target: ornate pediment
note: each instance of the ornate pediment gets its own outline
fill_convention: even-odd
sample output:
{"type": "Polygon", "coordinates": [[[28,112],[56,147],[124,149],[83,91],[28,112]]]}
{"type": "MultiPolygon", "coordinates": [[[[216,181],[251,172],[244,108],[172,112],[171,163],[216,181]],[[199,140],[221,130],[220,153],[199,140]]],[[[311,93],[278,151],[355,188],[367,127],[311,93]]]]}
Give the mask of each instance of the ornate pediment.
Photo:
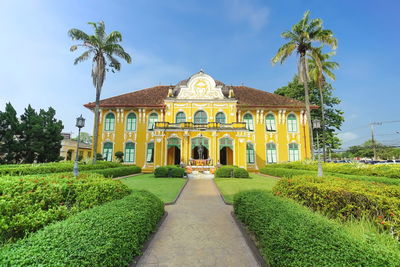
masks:
{"type": "Polygon", "coordinates": [[[188,80],[187,84],[180,85],[180,91],[176,99],[224,99],[224,96],[221,90],[221,86],[216,86],[215,80],[210,76],[206,74],[202,71],[194,75],[188,80]]]}

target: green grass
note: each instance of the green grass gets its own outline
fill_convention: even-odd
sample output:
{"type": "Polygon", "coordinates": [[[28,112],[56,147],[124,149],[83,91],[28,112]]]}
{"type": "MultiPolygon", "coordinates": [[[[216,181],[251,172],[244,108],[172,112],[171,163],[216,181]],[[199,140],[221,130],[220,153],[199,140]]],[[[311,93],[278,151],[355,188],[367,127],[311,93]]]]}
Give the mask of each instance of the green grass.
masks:
{"type": "Polygon", "coordinates": [[[185,183],[186,179],[180,178],[155,178],[153,174],[144,174],[136,176],[121,179],[121,181],[131,189],[142,190],[146,190],[154,194],[160,198],[164,203],[166,203],[174,201],[177,195],[185,183]]]}
{"type": "Polygon", "coordinates": [[[215,181],[220,191],[224,197],[225,201],[231,204],[233,203],[233,198],[235,194],[241,191],[247,190],[260,189],[258,190],[272,191],[273,186],[277,183],[277,179],[255,174],[250,174],[251,179],[245,178],[215,178],[215,181]]]}

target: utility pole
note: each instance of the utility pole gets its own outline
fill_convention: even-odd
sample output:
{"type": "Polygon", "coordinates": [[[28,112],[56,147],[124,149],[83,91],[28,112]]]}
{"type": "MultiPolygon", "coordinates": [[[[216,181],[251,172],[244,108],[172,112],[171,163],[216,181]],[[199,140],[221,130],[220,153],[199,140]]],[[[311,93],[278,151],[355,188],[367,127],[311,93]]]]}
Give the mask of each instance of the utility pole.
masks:
{"type": "Polygon", "coordinates": [[[370,123],[371,131],[371,138],[373,149],[373,159],[375,162],[377,158],[376,151],[376,146],[374,130],[374,125],[382,125],[382,122],[372,122],[374,123],[370,123]]]}

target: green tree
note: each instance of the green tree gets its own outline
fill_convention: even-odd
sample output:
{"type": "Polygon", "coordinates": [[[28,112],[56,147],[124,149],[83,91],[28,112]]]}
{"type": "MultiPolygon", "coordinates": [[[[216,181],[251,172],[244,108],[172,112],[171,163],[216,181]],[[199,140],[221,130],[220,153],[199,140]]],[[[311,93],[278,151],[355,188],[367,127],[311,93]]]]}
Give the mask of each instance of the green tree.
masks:
{"type": "Polygon", "coordinates": [[[21,115],[21,133],[20,142],[22,150],[21,155],[22,153],[23,162],[27,163],[40,162],[46,162],[57,161],[59,157],[62,137],[61,132],[63,128],[62,122],[54,118],[55,114],[55,110],[50,107],[48,111],[42,110],[38,113],[29,105],[25,110],[24,114],[21,115]]]}
{"type": "Polygon", "coordinates": [[[18,119],[17,114],[11,103],[7,103],[4,112],[0,112],[0,163],[9,163],[7,164],[18,163],[21,159],[21,149],[19,141],[20,133],[20,124],[18,119]]]}
{"type": "Polygon", "coordinates": [[[326,135],[324,130],[325,128],[324,100],[323,93],[324,86],[326,82],[326,76],[334,81],[336,78],[332,70],[338,69],[339,65],[338,63],[331,61],[327,60],[336,53],[332,52],[323,54],[322,49],[324,47],[317,47],[319,48],[314,48],[309,51],[308,66],[308,74],[310,78],[317,86],[319,90],[320,99],[321,119],[322,136],[323,160],[326,161],[326,135]]]}
{"type": "MultiPolygon", "coordinates": [[[[369,140],[363,143],[364,144],[349,147],[345,153],[344,154],[345,157],[350,158],[360,157],[361,158],[371,158],[371,160],[374,156],[373,147],[373,140],[369,140]]],[[[381,159],[390,160],[394,158],[399,158],[400,156],[399,149],[384,145],[378,142],[375,142],[377,158],[381,159]]]]}
{"type": "Polygon", "coordinates": [[[281,34],[281,37],[289,41],[279,48],[276,55],[272,59],[272,63],[275,64],[278,62],[283,63],[295,50],[299,56],[298,67],[298,75],[304,87],[304,99],[306,107],[306,114],[309,127],[311,155],[313,155],[313,134],[311,124],[311,118],[309,94],[307,68],[306,58],[307,52],[313,48],[313,43],[317,42],[324,45],[328,45],[334,49],[336,49],[337,43],[337,39],[333,37],[332,31],[324,29],[322,20],[318,18],[310,20],[309,17],[310,11],[306,11],[303,16],[303,17],[297,24],[293,25],[291,31],[286,31],[281,34]]]}
{"type": "MultiPolygon", "coordinates": [[[[335,107],[341,102],[339,98],[335,97],[333,93],[334,88],[330,84],[325,82],[323,85],[323,98],[319,96],[320,91],[313,80],[309,83],[310,91],[310,101],[312,105],[321,105],[321,98],[324,99],[325,110],[324,108],[325,128],[325,142],[327,150],[331,152],[333,149],[337,149],[341,147],[340,139],[336,135],[336,131],[339,130],[344,121],[343,112],[335,107]]],[[[304,101],[304,87],[302,83],[300,83],[298,78],[296,75],[290,83],[286,86],[277,89],[274,93],[299,100],[304,101]]],[[[322,116],[322,109],[312,109],[311,114],[312,120],[317,119],[321,120],[322,116]]],[[[319,134],[320,138],[320,146],[322,146],[322,129],[313,129],[313,135],[319,134]]]]}
{"type": "MultiPolygon", "coordinates": [[[[96,90],[95,110],[94,111],[95,116],[93,148],[94,155],[97,155],[97,146],[99,122],[99,106],[101,91],[106,75],[106,71],[111,70],[112,72],[119,71],[121,66],[120,62],[114,57],[116,56],[121,58],[128,63],[131,63],[131,58],[129,54],[124,51],[123,47],[118,43],[122,41],[122,36],[120,32],[114,31],[107,35],[105,31],[105,25],[103,21],[97,23],[89,22],[89,24],[93,26],[95,32],[94,35],[89,35],[78,29],[71,29],[68,33],[73,40],[80,41],[82,43],[71,46],[70,51],[75,51],[78,47],[82,47],[87,50],[74,60],[75,65],[92,57],[92,70],[91,74],[94,86],[96,90]]],[[[96,157],[93,157],[93,163],[96,163],[96,157]]]]}

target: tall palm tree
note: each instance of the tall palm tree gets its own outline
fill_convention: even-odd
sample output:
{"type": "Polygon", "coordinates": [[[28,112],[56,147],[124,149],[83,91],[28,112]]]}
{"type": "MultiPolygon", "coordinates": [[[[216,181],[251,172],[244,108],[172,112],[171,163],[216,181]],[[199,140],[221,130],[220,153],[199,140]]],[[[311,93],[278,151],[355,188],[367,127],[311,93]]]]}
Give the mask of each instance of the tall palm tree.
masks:
{"type": "Polygon", "coordinates": [[[306,11],[303,16],[303,17],[297,24],[293,25],[291,31],[286,31],[281,34],[281,37],[289,41],[279,48],[276,55],[272,59],[272,63],[275,64],[278,62],[283,63],[295,50],[299,56],[298,67],[298,75],[300,80],[304,86],[307,122],[309,127],[310,145],[311,154],[313,157],[313,135],[311,123],[310,104],[309,99],[308,76],[307,71],[306,56],[307,52],[313,47],[313,43],[317,42],[324,45],[329,45],[331,48],[336,49],[337,41],[333,36],[333,32],[322,28],[323,21],[319,18],[310,20],[309,17],[310,11],[306,11]]]}
{"type": "Polygon", "coordinates": [[[336,53],[333,51],[325,54],[321,51],[323,47],[312,48],[312,49],[308,51],[308,74],[311,80],[315,82],[319,90],[320,97],[321,119],[322,137],[323,159],[325,162],[326,158],[325,130],[325,122],[324,105],[323,90],[326,80],[326,76],[335,81],[336,77],[333,71],[339,68],[339,63],[331,61],[326,61],[336,53]]]}
{"type": "Polygon", "coordinates": [[[96,162],[98,135],[99,121],[99,106],[101,91],[106,75],[106,71],[111,70],[113,73],[120,70],[121,64],[114,56],[124,59],[127,63],[131,63],[131,58],[129,54],[125,52],[122,46],[118,43],[122,41],[122,36],[120,32],[114,31],[107,35],[105,32],[105,25],[103,21],[97,23],[89,22],[88,24],[92,25],[94,29],[94,35],[89,35],[78,29],[72,29],[68,31],[69,36],[74,40],[81,41],[81,43],[76,45],[72,45],[70,49],[71,52],[75,51],[79,47],[83,47],[86,51],[74,60],[75,65],[92,57],[92,70],[91,74],[94,86],[96,89],[95,112],[95,120],[93,136],[93,163],[97,163],[96,162]]]}

